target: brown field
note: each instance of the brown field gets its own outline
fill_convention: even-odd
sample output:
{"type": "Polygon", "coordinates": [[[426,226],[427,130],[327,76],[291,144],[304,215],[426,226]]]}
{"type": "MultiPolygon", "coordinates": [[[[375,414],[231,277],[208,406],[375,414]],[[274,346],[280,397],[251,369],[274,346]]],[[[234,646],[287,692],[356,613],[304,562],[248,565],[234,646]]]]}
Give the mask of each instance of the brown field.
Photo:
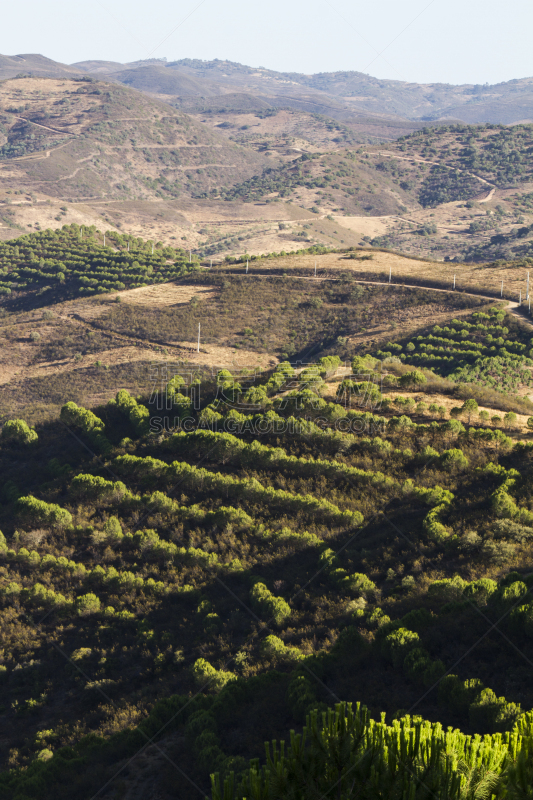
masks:
{"type": "MultiPolygon", "coordinates": [[[[258,352],[242,346],[237,349],[223,342],[201,342],[197,353],[197,341],[181,340],[164,343],[96,326],[94,322],[111,308],[117,307],[114,294],[63,302],[52,307],[53,318],[46,318],[44,309],[12,314],[0,320],[0,418],[21,414],[32,423],[56,416],[62,404],[71,398],[82,405],[93,406],[111,399],[119,388],[126,388],[136,394],[150,392],[151,364],[162,362],[171,363],[173,367],[252,368],[268,369],[277,363],[277,356],[258,352]]],[[[193,296],[198,296],[206,309],[217,293],[202,286],[181,286],[170,283],[120,293],[124,305],[137,306],[141,309],[168,309],[187,306],[193,296]]]]}

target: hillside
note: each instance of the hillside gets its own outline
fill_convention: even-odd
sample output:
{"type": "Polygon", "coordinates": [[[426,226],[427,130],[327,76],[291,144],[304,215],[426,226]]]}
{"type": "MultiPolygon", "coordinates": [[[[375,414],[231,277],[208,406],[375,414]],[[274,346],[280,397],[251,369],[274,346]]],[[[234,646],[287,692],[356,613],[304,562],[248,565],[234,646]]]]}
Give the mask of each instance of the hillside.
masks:
{"type": "Polygon", "coordinates": [[[13,189],[27,193],[37,192],[60,199],[81,200],[155,199],[165,186],[167,196],[191,195],[228,180],[228,176],[251,175],[261,163],[261,157],[227,143],[216,134],[163,104],[148,99],[141,94],[113,84],[101,83],[85,78],[70,80],[27,78],[4,81],[0,86],[0,110],[2,126],[1,158],[5,190],[13,189]]]}
{"type": "MultiPolygon", "coordinates": [[[[1,245],[0,490],[0,706],[4,724],[0,754],[0,788],[5,800],[116,797],[196,798],[198,790],[213,800],[274,797],[268,764],[259,784],[248,770],[250,759],[264,758],[264,742],[301,732],[308,718],[308,745],[292,755],[283,798],[314,781],[328,797],[331,753],[326,749],[320,770],[313,755],[323,711],[340,703],[353,703],[356,715],[339,705],[351,726],[340,768],[344,782],[358,757],[374,759],[374,790],[391,797],[390,781],[407,781],[398,764],[387,779],[376,726],[381,716],[389,754],[401,726],[408,740],[420,726],[432,753],[431,780],[437,797],[445,784],[444,757],[465,748],[462,769],[450,766],[452,787],[445,797],[464,800],[465,784],[482,787],[471,749],[482,735],[496,800],[510,798],[520,751],[526,752],[533,702],[530,678],[533,515],[531,493],[533,325],[514,299],[527,277],[521,262],[456,267],[457,287],[453,292],[449,265],[365,249],[293,254],[234,260],[206,269],[182,250],[121,234],[65,225],[60,231],[29,234],[1,245]],[[456,729],[453,740],[439,738],[448,725],[456,729]]],[[[424,756],[414,747],[407,762],[417,775],[424,756]]],[[[364,771],[351,781],[353,791],[367,780],[364,771]]]]}
{"type": "MultiPolygon", "coordinates": [[[[420,205],[427,209],[423,225],[415,234],[433,237],[438,249],[447,251],[447,257],[456,260],[481,261],[527,257],[532,251],[530,205],[533,174],[531,170],[530,151],[533,144],[533,125],[519,125],[509,128],[494,125],[478,126],[453,125],[424,130],[400,138],[397,143],[380,146],[372,155],[377,169],[392,176],[395,182],[411,189],[420,205]]],[[[374,243],[405,249],[406,238],[411,238],[405,224],[399,224],[385,239],[378,239],[374,243]]]]}
{"type": "MultiPolygon", "coordinates": [[[[225,94],[240,95],[246,104],[246,97],[262,98],[266,105],[322,114],[347,122],[371,115],[383,119],[427,121],[436,120],[460,120],[469,124],[484,123],[515,124],[533,119],[533,79],[528,77],[492,85],[417,84],[377,78],[355,71],[320,73],[312,75],[278,72],[261,67],[255,68],[229,61],[206,61],[187,59],[170,62],[154,59],[126,64],[110,61],[89,60],[70,65],[64,65],[40,55],[0,56],[0,80],[24,74],[36,77],[71,77],[86,73],[129,85],[152,94],[165,95],[180,103],[187,103],[192,97],[200,98],[208,105],[216,96],[223,105],[225,94]]],[[[238,106],[238,100],[234,97],[232,103],[238,106]]]]}
{"type": "Polygon", "coordinates": [[[14,78],[23,75],[28,76],[57,78],[64,77],[83,76],[85,70],[76,68],[75,66],[63,64],[52,60],[40,54],[25,54],[12,56],[0,55],[0,80],[4,80],[14,78]]]}
{"type": "MultiPolygon", "coordinates": [[[[500,335],[465,348],[465,360],[441,358],[457,336],[445,333],[433,343],[431,329],[436,323],[446,330],[461,308],[475,307],[479,296],[499,299],[502,282],[512,321],[526,312],[527,272],[523,261],[453,267],[458,291],[454,295],[451,265],[360,248],[321,253],[315,248],[301,249],[295,255],[272,254],[266,258],[250,257],[248,273],[245,260],[230,260],[207,270],[182,250],[114,232],[101,232],[68,224],[57,232],[33,233],[0,246],[0,413],[5,418],[17,413],[33,424],[53,418],[68,399],[93,407],[119,388],[126,388],[136,396],[150,391],[151,363],[169,360],[203,370],[234,367],[267,369],[286,358],[298,360],[333,352],[348,360],[354,352],[397,354],[389,346],[391,340],[404,347],[402,360],[417,366],[428,366],[446,379],[452,371],[460,380],[475,381],[486,387],[478,395],[479,402],[497,410],[501,404],[521,414],[520,429],[525,430],[529,406],[520,399],[531,394],[525,358],[529,356],[528,338],[518,334],[517,349],[503,353],[500,335]],[[415,293],[409,287],[399,292],[404,299],[391,306],[382,291],[393,297],[402,286],[440,289],[415,293]],[[367,281],[371,289],[361,309],[357,281],[367,281]],[[487,391],[505,387],[507,394],[493,396],[487,391]],[[425,345],[413,351],[405,345],[418,341],[425,345]],[[197,352],[198,322],[201,326],[201,349],[197,352]],[[489,360],[478,363],[472,354],[489,360]],[[524,304],[517,308],[520,292],[524,304]]],[[[455,406],[453,383],[448,386],[449,395],[437,397],[438,405],[455,406]]]]}
{"type": "MultiPolygon", "coordinates": [[[[310,358],[295,371],[287,361],[266,372],[232,369],[199,376],[186,367],[152,369],[152,386],[136,399],[123,390],[91,410],[66,402],[58,417],[33,429],[21,422],[4,425],[0,442],[0,469],[3,475],[0,598],[4,643],[1,693],[9,732],[3,739],[2,792],[6,799],[114,796],[196,797],[198,789],[208,795],[210,772],[229,780],[224,798],[261,796],[246,789],[248,759],[263,759],[263,742],[301,731],[307,715],[342,701],[367,705],[364,727],[385,724],[415,730],[421,725],[436,753],[430,778],[437,792],[446,780],[441,755],[455,753],[458,736],[486,736],[480,759],[490,772],[495,798],[512,797],[514,759],[526,745],[533,703],[528,664],[531,657],[531,443],[516,434],[513,413],[486,418],[476,403],[460,401],[453,415],[425,400],[451,385],[426,369],[420,373],[389,355],[380,363],[365,351],[343,363],[339,357],[310,358]],[[438,723],[462,730],[440,745],[438,723]]],[[[388,318],[433,298],[407,289],[358,287],[345,278],[321,295],[337,318],[348,293],[351,313],[388,318]]],[[[450,294],[441,299],[462,343],[504,332],[506,348],[515,349],[523,334],[499,308],[450,294]]],[[[355,754],[375,753],[373,782],[390,797],[387,780],[406,781],[400,764],[386,772],[376,738],[363,738],[351,729],[339,768],[344,782],[353,768],[355,754]]],[[[331,790],[330,751],[324,752],[321,770],[312,759],[313,736],[294,756],[286,785],[297,789],[316,779],[322,793],[331,790]]],[[[454,789],[445,796],[460,799],[467,778],[476,787],[484,777],[467,754],[460,769],[451,761],[454,789]]],[[[244,281],[225,275],[225,304],[242,326],[248,322],[237,302],[244,281]]],[[[273,302],[283,278],[273,278],[260,300],[273,302]]],[[[424,758],[413,743],[408,756],[417,775],[424,758]]],[[[299,304],[321,312],[317,288],[299,304]]],[[[307,349],[302,328],[295,319],[296,343],[307,349]]],[[[353,792],[365,779],[365,771],[350,778],[353,792]]]]}
{"type": "Polygon", "coordinates": [[[0,248],[0,799],[8,800],[532,800],[533,774],[533,325],[530,296],[533,261],[533,124],[421,122],[454,107],[474,116],[526,113],[531,79],[495,87],[419,86],[379,80],[357,73],[283,74],[224,61],[84,62],[69,68],[38,56],[0,58],[0,248]]]}

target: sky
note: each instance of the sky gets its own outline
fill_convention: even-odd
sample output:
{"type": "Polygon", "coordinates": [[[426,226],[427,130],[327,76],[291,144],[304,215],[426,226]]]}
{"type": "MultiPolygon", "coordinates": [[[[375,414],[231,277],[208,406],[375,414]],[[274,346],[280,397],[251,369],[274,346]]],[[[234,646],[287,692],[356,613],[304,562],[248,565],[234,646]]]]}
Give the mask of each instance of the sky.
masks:
{"type": "Polygon", "coordinates": [[[531,43],[533,4],[528,0],[486,0],[482,3],[471,0],[387,0],[376,2],[357,0],[245,0],[93,0],[75,3],[71,0],[27,0],[3,5],[0,33],[0,53],[7,55],[38,53],[65,63],[94,59],[128,62],[144,59],[165,57],[170,61],[184,58],[227,59],[256,67],[307,73],[353,70],[384,78],[421,83],[494,83],[533,75],[533,50],[531,43]]]}

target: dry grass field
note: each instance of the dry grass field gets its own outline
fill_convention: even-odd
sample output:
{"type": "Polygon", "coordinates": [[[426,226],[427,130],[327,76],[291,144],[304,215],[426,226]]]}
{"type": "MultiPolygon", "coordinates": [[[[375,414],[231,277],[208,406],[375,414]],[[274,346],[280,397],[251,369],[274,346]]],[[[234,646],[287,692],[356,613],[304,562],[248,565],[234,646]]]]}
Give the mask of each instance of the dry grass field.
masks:
{"type": "Polygon", "coordinates": [[[120,297],[120,301],[130,303],[137,305],[155,307],[170,307],[188,303],[195,297],[204,300],[210,299],[215,296],[216,292],[206,287],[197,287],[178,284],[170,282],[170,283],[161,284],[122,291],[113,295],[114,300],[120,297]]]}
{"type": "Polygon", "coordinates": [[[321,255],[295,254],[288,257],[273,258],[253,262],[253,271],[285,270],[289,275],[291,271],[305,270],[312,273],[317,263],[317,276],[321,279],[339,277],[340,273],[350,273],[357,279],[388,283],[390,274],[392,284],[412,285],[431,286],[451,291],[455,280],[457,293],[468,292],[499,298],[503,280],[503,298],[515,303],[519,301],[521,292],[525,312],[528,270],[526,266],[520,267],[513,263],[492,265],[478,264],[460,264],[412,258],[396,253],[362,249],[353,254],[331,253],[321,255]]]}
{"type": "Polygon", "coordinates": [[[151,286],[118,293],[122,303],[116,303],[117,293],[58,303],[54,307],[6,315],[0,319],[0,415],[4,417],[19,412],[34,421],[55,417],[61,404],[71,398],[90,407],[109,400],[121,387],[137,394],[150,393],[152,365],[164,362],[176,367],[206,368],[210,371],[222,368],[236,369],[249,368],[267,369],[277,364],[278,356],[240,345],[236,347],[227,344],[224,337],[218,342],[212,335],[207,343],[202,335],[198,353],[198,343],[186,334],[169,336],[169,330],[159,331],[155,326],[153,338],[126,331],[115,331],[109,326],[98,324],[100,319],[114,309],[124,306],[146,313],[192,307],[196,297],[207,314],[217,295],[217,291],[198,285],[179,285],[170,283],[151,286]]]}

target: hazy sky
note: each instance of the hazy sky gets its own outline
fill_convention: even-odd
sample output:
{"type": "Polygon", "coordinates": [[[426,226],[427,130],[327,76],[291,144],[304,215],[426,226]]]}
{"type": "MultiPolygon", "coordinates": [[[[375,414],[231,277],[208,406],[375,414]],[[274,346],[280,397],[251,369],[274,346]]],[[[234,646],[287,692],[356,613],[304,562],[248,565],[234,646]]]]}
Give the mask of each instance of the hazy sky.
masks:
{"type": "Polygon", "coordinates": [[[313,72],[356,69],[379,77],[419,82],[490,83],[533,75],[532,27],[533,5],[529,0],[486,0],[482,3],[471,0],[374,0],[270,0],[266,3],[255,0],[116,0],[27,0],[3,5],[0,33],[0,54],[39,53],[66,63],[89,59],[101,59],[126,62],[150,57],[224,59],[284,71],[313,72]]]}

